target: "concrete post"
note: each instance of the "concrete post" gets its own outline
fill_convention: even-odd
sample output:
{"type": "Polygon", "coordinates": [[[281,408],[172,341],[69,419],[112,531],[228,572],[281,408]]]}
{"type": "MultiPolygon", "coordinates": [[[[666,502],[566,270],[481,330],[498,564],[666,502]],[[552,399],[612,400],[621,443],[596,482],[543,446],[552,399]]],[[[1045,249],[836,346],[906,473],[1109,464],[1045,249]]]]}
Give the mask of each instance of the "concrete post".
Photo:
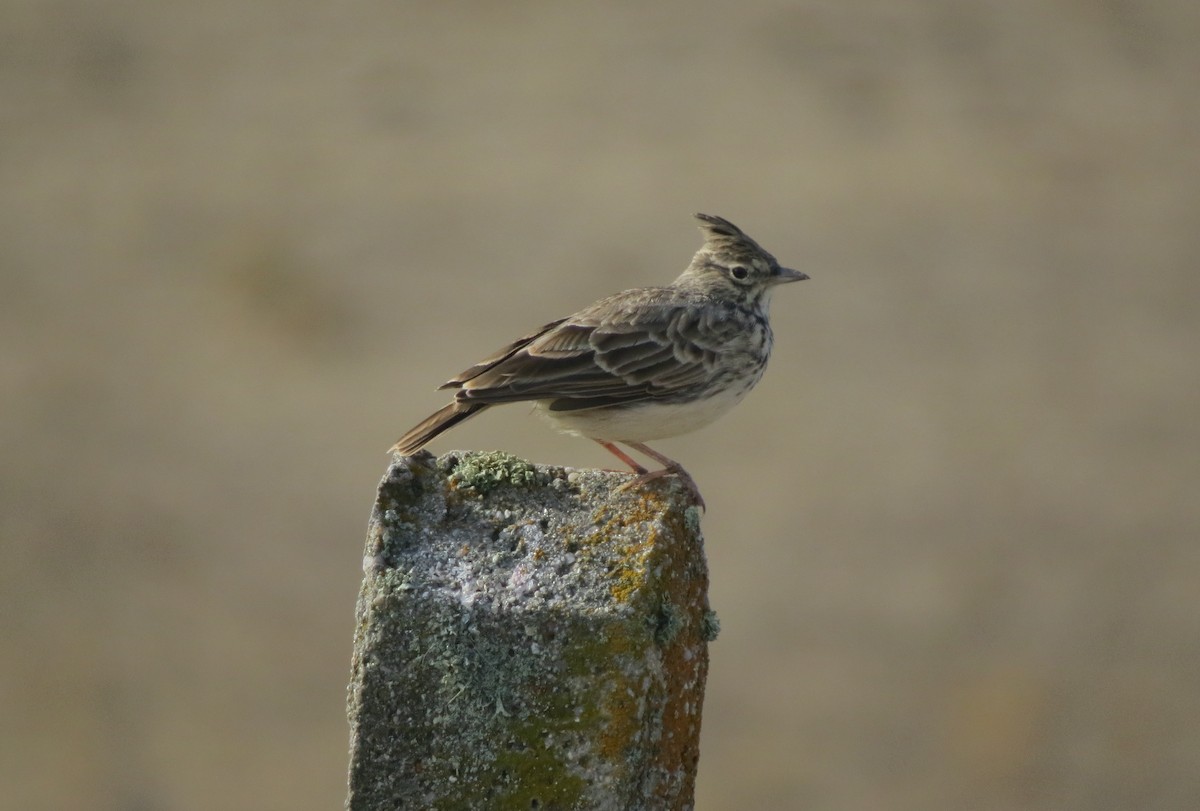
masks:
{"type": "Polygon", "coordinates": [[[616,473],[535,466],[506,454],[453,452],[435,460],[430,454],[394,459],[380,486],[368,533],[348,704],[352,732],[348,810],[410,809],[690,809],[692,804],[709,640],[714,639],[718,624],[707,603],[707,573],[698,516],[680,485],[670,478],[621,493],[614,489],[630,477],[616,473]]]}

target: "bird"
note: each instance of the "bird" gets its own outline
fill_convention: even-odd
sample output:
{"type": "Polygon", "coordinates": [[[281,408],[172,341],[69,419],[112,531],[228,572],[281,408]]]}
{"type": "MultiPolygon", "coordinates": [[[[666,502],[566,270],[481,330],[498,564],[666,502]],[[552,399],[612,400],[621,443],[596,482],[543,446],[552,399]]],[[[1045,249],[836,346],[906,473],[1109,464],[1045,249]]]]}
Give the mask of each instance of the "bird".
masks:
{"type": "Polygon", "coordinates": [[[454,399],[401,436],[390,452],[410,457],[442,433],[493,406],[528,401],[559,430],[594,440],[628,466],[636,476],[618,489],[626,489],[671,475],[678,477],[698,506],[705,507],[698,485],[680,463],[650,448],[645,442],[686,434],[709,424],[739,403],[761,378],[774,345],[768,309],[773,291],[780,285],[811,278],[805,273],[781,266],[775,258],[730,221],[714,215],[696,214],[705,241],[684,271],[670,285],[630,289],[602,299],[572,315],[550,322],[476,363],[439,387],[454,391],[454,399]],[[663,468],[650,471],[619,447],[619,443],[658,462],[663,468]]]}

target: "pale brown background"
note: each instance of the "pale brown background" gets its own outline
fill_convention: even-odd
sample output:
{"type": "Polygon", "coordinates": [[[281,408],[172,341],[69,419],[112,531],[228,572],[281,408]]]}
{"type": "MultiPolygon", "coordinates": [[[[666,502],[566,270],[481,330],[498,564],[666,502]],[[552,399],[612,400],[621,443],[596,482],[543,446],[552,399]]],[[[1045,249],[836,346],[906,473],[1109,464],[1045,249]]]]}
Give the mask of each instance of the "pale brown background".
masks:
{"type": "MultiPolygon", "coordinates": [[[[4,1],[0,19],[0,807],[113,811],[338,808],[343,800],[347,733],[343,707],[364,526],[389,443],[444,400],[431,387],[522,332],[624,287],[669,282],[699,244],[692,211],[725,215],[812,279],[775,297],[776,354],[763,384],[730,418],[660,447],[685,462],[705,490],[713,601],[724,627],[712,651],[698,795],[704,809],[1180,809],[1200,807],[1200,10],[1194,0],[658,3],[4,1]]],[[[433,447],[502,448],[535,460],[580,466],[612,464],[600,448],[552,433],[518,406],[483,415],[433,447]]]]}

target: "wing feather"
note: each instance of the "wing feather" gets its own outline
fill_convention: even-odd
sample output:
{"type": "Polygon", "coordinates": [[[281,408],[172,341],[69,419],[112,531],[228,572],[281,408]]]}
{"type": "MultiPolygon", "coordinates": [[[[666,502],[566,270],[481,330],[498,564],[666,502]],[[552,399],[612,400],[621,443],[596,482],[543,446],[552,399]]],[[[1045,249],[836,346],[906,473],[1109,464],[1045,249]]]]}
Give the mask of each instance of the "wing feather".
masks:
{"type": "Polygon", "coordinates": [[[459,388],[465,383],[492,369],[514,355],[532,342],[564,323],[568,319],[559,319],[545,325],[538,330],[511,343],[470,367],[440,386],[439,389],[459,388]]]}
{"type": "Polygon", "coordinates": [[[549,400],[553,411],[619,405],[674,396],[710,381],[719,354],[733,336],[728,319],[724,324],[697,315],[697,309],[655,289],[641,289],[610,297],[570,318],[554,322],[496,352],[447,383],[445,388],[457,388],[456,399],[462,402],[490,404],[531,400],[549,400]]]}

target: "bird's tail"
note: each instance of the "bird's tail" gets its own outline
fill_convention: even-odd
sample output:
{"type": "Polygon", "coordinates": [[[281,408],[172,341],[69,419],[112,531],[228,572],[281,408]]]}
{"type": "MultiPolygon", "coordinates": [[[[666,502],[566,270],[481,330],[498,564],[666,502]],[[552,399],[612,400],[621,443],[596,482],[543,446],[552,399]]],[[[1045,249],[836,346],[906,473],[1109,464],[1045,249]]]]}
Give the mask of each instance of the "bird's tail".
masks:
{"type": "Polygon", "coordinates": [[[484,404],[470,404],[454,402],[434,413],[402,436],[390,450],[390,452],[405,455],[410,455],[416,452],[438,435],[469,418],[488,406],[484,404]]]}

